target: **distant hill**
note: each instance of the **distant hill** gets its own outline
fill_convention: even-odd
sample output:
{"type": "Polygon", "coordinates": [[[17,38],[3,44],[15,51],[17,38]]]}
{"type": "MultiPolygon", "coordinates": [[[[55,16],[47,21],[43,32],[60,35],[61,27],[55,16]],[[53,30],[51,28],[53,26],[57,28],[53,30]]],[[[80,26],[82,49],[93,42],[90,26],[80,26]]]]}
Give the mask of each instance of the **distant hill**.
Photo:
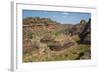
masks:
{"type": "Polygon", "coordinates": [[[39,24],[43,25],[56,24],[61,24],[48,18],[44,18],[36,17],[28,17],[23,19],[23,24],[26,25],[34,25],[39,24]]]}
{"type": "Polygon", "coordinates": [[[44,30],[51,29],[49,30],[54,29],[55,29],[61,33],[63,33],[67,35],[71,34],[73,36],[74,35],[78,35],[80,39],[81,43],[83,40],[87,40],[85,41],[90,43],[91,34],[90,36],[91,29],[90,26],[91,28],[91,22],[90,24],[91,20],[90,18],[88,22],[84,21],[86,20],[81,20],[80,23],[74,25],[70,24],[62,24],[52,20],[50,18],[46,18],[34,17],[28,17],[23,19],[23,23],[24,27],[31,27],[29,28],[24,28],[24,31],[27,32],[29,31],[32,32],[32,30],[44,30]]]}

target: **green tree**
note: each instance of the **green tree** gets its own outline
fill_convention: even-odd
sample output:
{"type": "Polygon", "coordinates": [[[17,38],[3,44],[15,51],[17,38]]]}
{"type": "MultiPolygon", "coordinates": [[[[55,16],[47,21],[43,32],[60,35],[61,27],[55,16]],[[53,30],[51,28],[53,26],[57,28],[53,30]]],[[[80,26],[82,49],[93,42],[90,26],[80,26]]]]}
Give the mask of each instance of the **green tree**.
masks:
{"type": "Polygon", "coordinates": [[[86,24],[86,21],[84,20],[82,20],[81,19],[80,24],[86,24]]]}

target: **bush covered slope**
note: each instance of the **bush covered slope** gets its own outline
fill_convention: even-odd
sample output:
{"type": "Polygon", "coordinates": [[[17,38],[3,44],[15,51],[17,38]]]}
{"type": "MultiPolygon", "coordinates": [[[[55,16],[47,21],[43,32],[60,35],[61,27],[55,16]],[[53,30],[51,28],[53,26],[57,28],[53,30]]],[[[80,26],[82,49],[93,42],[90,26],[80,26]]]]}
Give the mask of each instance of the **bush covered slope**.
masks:
{"type": "Polygon", "coordinates": [[[29,17],[24,19],[23,20],[23,62],[27,62],[42,61],[47,61],[64,60],[74,60],[85,59],[89,59],[91,58],[90,41],[91,43],[90,29],[91,31],[90,27],[91,23],[89,22],[91,22],[90,18],[88,22],[82,21],[81,20],[79,24],[72,25],[70,24],[62,24],[52,20],[48,18],[41,18],[37,17],[31,18],[33,17],[29,17]]]}

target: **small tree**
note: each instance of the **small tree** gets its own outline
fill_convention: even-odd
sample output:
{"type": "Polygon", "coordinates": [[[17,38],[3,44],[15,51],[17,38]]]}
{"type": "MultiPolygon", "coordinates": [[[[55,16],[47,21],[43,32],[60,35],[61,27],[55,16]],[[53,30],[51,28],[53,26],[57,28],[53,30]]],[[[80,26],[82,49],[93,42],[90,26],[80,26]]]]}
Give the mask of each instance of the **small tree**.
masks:
{"type": "Polygon", "coordinates": [[[80,24],[86,24],[86,21],[84,20],[82,20],[81,19],[80,24]]]}

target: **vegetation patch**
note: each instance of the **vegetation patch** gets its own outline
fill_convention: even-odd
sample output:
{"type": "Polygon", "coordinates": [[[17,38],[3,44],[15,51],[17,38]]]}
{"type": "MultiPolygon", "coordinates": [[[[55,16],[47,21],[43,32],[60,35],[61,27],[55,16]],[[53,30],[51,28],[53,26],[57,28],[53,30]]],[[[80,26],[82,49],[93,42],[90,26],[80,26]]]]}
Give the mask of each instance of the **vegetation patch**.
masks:
{"type": "Polygon", "coordinates": [[[83,20],[81,20],[79,24],[74,25],[68,24],[62,24],[52,20],[48,18],[35,18],[29,17],[31,18],[27,18],[23,19],[23,62],[30,62],[47,61],[53,61],[70,60],[78,60],[91,59],[91,43],[90,43],[91,41],[90,36],[91,38],[90,32],[91,28],[90,30],[90,18],[88,22],[87,22],[83,20]]]}

